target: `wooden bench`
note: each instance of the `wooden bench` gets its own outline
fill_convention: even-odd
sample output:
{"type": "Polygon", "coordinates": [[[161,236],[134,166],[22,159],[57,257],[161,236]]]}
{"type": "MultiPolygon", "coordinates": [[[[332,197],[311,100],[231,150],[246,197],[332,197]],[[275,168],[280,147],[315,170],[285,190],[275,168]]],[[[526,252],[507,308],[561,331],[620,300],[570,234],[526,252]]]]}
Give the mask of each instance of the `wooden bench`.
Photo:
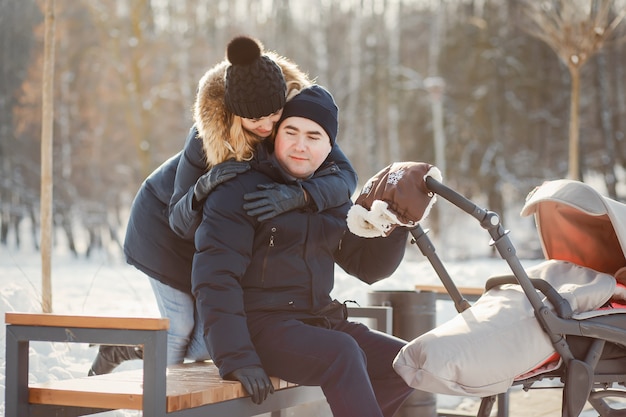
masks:
{"type": "MultiPolygon", "coordinates": [[[[254,404],[239,382],[222,380],[216,367],[211,362],[189,363],[165,368],[168,319],[80,316],[7,312],[5,316],[6,330],[6,389],[5,393],[6,417],[75,416],[92,414],[115,409],[142,410],[142,415],[151,417],[174,416],[188,417],[203,416],[251,416],[267,413],[277,416],[286,408],[323,400],[324,396],[319,387],[300,386],[272,377],[276,392],[260,405],[254,404]],[[143,345],[144,358],[143,369],[94,376],[32,384],[28,383],[29,362],[28,357],[30,341],[37,341],[132,345],[143,345]]],[[[377,320],[375,327],[383,331],[391,329],[392,312],[390,307],[349,308],[353,315],[377,320]]]]}
{"type": "MultiPolygon", "coordinates": [[[[416,291],[425,292],[434,292],[438,299],[445,300],[449,300],[451,299],[445,287],[441,285],[416,285],[415,288],[416,291]]],[[[457,287],[460,293],[469,301],[476,301],[484,292],[484,288],[476,287],[457,287]]]]}

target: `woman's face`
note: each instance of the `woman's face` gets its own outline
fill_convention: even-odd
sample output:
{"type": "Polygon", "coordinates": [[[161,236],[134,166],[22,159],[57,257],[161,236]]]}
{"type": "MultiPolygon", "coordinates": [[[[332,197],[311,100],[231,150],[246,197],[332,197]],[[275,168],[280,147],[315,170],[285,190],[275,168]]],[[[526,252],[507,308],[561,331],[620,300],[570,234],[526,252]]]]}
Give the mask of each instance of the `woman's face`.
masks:
{"type": "Polygon", "coordinates": [[[242,124],[243,128],[259,137],[264,138],[269,137],[272,133],[274,126],[278,121],[282,114],[282,108],[276,112],[264,117],[256,119],[242,118],[242,124]]]}
{"type": "Polygon", "coordinates": [[[328,135],[324,129],[317,123],[309,119],[301,117],[287,117],[281,124],[278,129],[274,145],[275,156],[284,170],[295,178],[306,179],[317,170],[327,157],[331,150],[330,140],[328,135]]]}

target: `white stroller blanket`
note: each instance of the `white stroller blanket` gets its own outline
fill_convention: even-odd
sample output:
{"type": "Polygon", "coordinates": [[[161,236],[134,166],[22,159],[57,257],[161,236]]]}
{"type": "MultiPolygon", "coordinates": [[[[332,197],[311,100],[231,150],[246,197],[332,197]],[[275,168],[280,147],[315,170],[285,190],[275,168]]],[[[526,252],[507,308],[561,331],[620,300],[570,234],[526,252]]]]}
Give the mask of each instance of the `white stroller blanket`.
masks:
{"type": "MultiPolygon", "coordinates": [[[[535,318],[532,306],[519,285],[506,284],[489,290],[469,308],[447,322],[409,342],[398,354],[394,361],[393,367],[409,386],[424,391],[441,394],[485,397],[505,392],[518,376],[526,374],[548,360],[555,352],[550,340],[535,318]]],[[[529,277],[543,279],[549,282],[570,304],[575,314],[596,309],[607,302],[615,292],[616,282],[613,276],[564,261],[549,260],[527,270],[529,277]]]]}

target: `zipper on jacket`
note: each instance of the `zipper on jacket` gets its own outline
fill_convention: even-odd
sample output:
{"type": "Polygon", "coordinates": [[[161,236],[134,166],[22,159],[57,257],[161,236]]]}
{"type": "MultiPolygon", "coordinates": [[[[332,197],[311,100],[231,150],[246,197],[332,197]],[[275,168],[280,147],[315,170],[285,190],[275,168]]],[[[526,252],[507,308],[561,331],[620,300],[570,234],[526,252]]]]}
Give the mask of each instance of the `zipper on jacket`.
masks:
{"type": "Polygon", "coordinates": [[[267,264],[270,250],[275,246],[274,241],[274,234],[276,231],[276,227],[271,227],[271,233],[269,239],[268,245],[266,251],[263,261],[262,269],[261,282],[263,285],[265,281],[265,273],[267,268],[267,264]]]}

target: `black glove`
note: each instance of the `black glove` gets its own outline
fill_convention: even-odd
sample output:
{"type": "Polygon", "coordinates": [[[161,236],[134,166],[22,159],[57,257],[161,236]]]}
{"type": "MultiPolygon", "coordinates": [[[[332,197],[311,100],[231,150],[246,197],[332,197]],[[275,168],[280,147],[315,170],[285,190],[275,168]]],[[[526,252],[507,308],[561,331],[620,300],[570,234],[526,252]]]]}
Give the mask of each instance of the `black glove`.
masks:
{"type": "Polygon", "coordinates": [[[232,160],[228,160],[214,166],[206,173],[198,179],[194,187],[194,196],[197,202],[200,202],[207,198],[207,197],[216,186],[233,178],[238,174],[248,171],[250,168],[250,164],[244,161],[240,162],[232,160]]]}
{"type": "Polygon", "coordinates": [[[258,221],[263,221],[274,217],[279,214],[298,208],[304,207],[307,203],[304,189],[297,185],[291,185],[274,183],[272,184],[261,184],[257,186],[261,191],[244,194],[244,199],[249,202],[242,206],[249,216],[259,216],[258,221]]]}
{"type": "Polygon", "coordinates": [[[235,379],[241,382],[246,391],[251,395],[253,401],[256,405],[261,404],[266,399],[268,395],[274,393],[274,388],[270,379],[262,367],[254,366],[249,366],[232,371],[228,377],[228,379],[235,379]]]}

